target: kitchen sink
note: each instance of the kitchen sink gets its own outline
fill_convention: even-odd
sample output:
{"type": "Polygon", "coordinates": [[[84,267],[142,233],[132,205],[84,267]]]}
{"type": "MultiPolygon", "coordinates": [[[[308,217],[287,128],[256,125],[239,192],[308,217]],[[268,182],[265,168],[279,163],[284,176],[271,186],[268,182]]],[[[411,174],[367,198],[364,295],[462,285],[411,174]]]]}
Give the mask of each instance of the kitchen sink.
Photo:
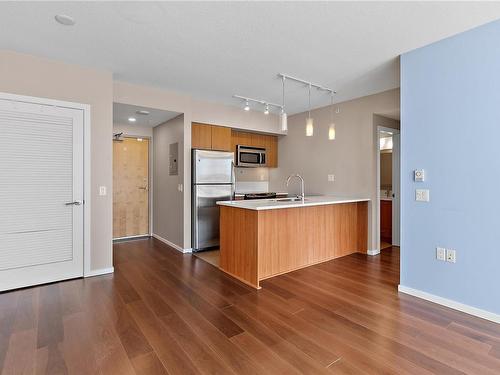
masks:
{"type": "MultiPolygon", "coordinates": [[[[271,201],[282,202],[295,202],[302,201],[302,198],[298,197],[293,197],[295,198],[282,198],[274,199],[271,201]]],[[[307,201],[309,199],[304,199],[304,201],[307,201]]]]}

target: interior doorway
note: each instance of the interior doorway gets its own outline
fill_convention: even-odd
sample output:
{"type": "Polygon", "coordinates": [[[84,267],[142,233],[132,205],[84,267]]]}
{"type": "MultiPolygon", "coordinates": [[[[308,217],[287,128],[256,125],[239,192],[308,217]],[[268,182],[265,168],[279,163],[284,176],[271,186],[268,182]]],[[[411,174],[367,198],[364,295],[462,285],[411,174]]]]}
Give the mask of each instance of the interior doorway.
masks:
{"type": "Polygon", "coordinates": [[[378,228],[377,233],[379,248],[381,250],[388,247],[400,245],[400,131],[396,128],[381,126],[377,126],[377,184],[378,228]]]}
{"type": "Polygon", "coordinates": [[[113,107],[113,240],[121,240],[134,239],[140,237],[151,236],[153,231],[153,199],[160,206],[161,202],[154,195],[154,181],[161,182],[158,191],[163,193],[169,200],[171,194],[168,194],[164,182],[169,171],[155,162],[156,176],[153,172],[153,156],[155,152],[161,152],[161,160],[169,161],[167,155],[165,159],[165,148],[162,137],[155,139],[156,130],[160,127],[168,126],[169,121],[177,117],[179,113],[147,107],[114,102],[113,107]],[[160,146],[155,149],[156,143],[160,146]]]}
{"type": "Polygon", "coordinates": [[[150,201],[150,178],[149,174],[150,142],[149,138],[131,137],[123,137],[118,134],[113,138],[113,239],[120,239],[144,236],[148,236],[150,232],[150,201]]]}

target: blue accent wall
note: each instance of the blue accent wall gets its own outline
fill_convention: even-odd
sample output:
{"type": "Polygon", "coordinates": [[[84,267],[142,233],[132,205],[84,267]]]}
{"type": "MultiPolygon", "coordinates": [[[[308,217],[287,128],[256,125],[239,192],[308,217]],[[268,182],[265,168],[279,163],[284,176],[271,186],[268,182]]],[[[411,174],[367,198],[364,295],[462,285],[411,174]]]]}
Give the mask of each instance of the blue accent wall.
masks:
{"type": "Polygon", "coordinates": [[[495,313],[500,314],[500,20],[401,55],[401,222],[402,228],[401,251],[401,285],[419,290],[495,313]],[[457,253],[456,264],[436,260],[436,246],[455,249],[457,253]],[[415,202],[415,188],[430,188],[430,202],[415,202]],[[425,169],[426,182],[413,182],[413,169],[425,169]]]}

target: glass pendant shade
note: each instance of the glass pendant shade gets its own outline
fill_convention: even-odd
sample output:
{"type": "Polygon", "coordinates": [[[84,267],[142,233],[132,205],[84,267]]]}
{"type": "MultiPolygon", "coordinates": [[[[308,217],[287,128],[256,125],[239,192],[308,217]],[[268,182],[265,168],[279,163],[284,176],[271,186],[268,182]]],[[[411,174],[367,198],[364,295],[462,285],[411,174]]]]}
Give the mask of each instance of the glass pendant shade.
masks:
{"type": "Polygon", "coordinates": [[[306,121],[306,136],[313,136],[314,131],[313,118],[309,117],[308,117],[306,121]]]}
{"type": "Polygon", "coordinates": [[[287,132],[288,128],[287,123],[287,114],[284,112],[283,111],[280,115],[280,121],[281,131],[283,132],[287,132]]]}
{"type": "Polygon", "coordinates": [[[336,135],[336,131],[335,124],[333,123],[331,123],[329,128],[328,135],[328,139],[331,140],[335,140],[336,135]]]}

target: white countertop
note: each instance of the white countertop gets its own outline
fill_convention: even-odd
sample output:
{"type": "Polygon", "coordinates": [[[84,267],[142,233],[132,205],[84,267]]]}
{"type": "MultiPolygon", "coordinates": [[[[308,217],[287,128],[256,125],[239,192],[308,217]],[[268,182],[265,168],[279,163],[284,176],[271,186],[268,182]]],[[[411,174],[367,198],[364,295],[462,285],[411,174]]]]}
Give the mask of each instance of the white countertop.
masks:
{"type": "Polygon", "coordinates": [[[325,196],[310,196],[305,198],[305,202],[303,204],[301,200],[292,202],[288,201],[282,201],[274,199],[250,200],[228,201],[218,201],[217,204],[231,207],[254,210],[264,210],[277,209],[290,208],[314,206],[348,203],[368,201],[371,199],[364,198],[325,196]]]}

